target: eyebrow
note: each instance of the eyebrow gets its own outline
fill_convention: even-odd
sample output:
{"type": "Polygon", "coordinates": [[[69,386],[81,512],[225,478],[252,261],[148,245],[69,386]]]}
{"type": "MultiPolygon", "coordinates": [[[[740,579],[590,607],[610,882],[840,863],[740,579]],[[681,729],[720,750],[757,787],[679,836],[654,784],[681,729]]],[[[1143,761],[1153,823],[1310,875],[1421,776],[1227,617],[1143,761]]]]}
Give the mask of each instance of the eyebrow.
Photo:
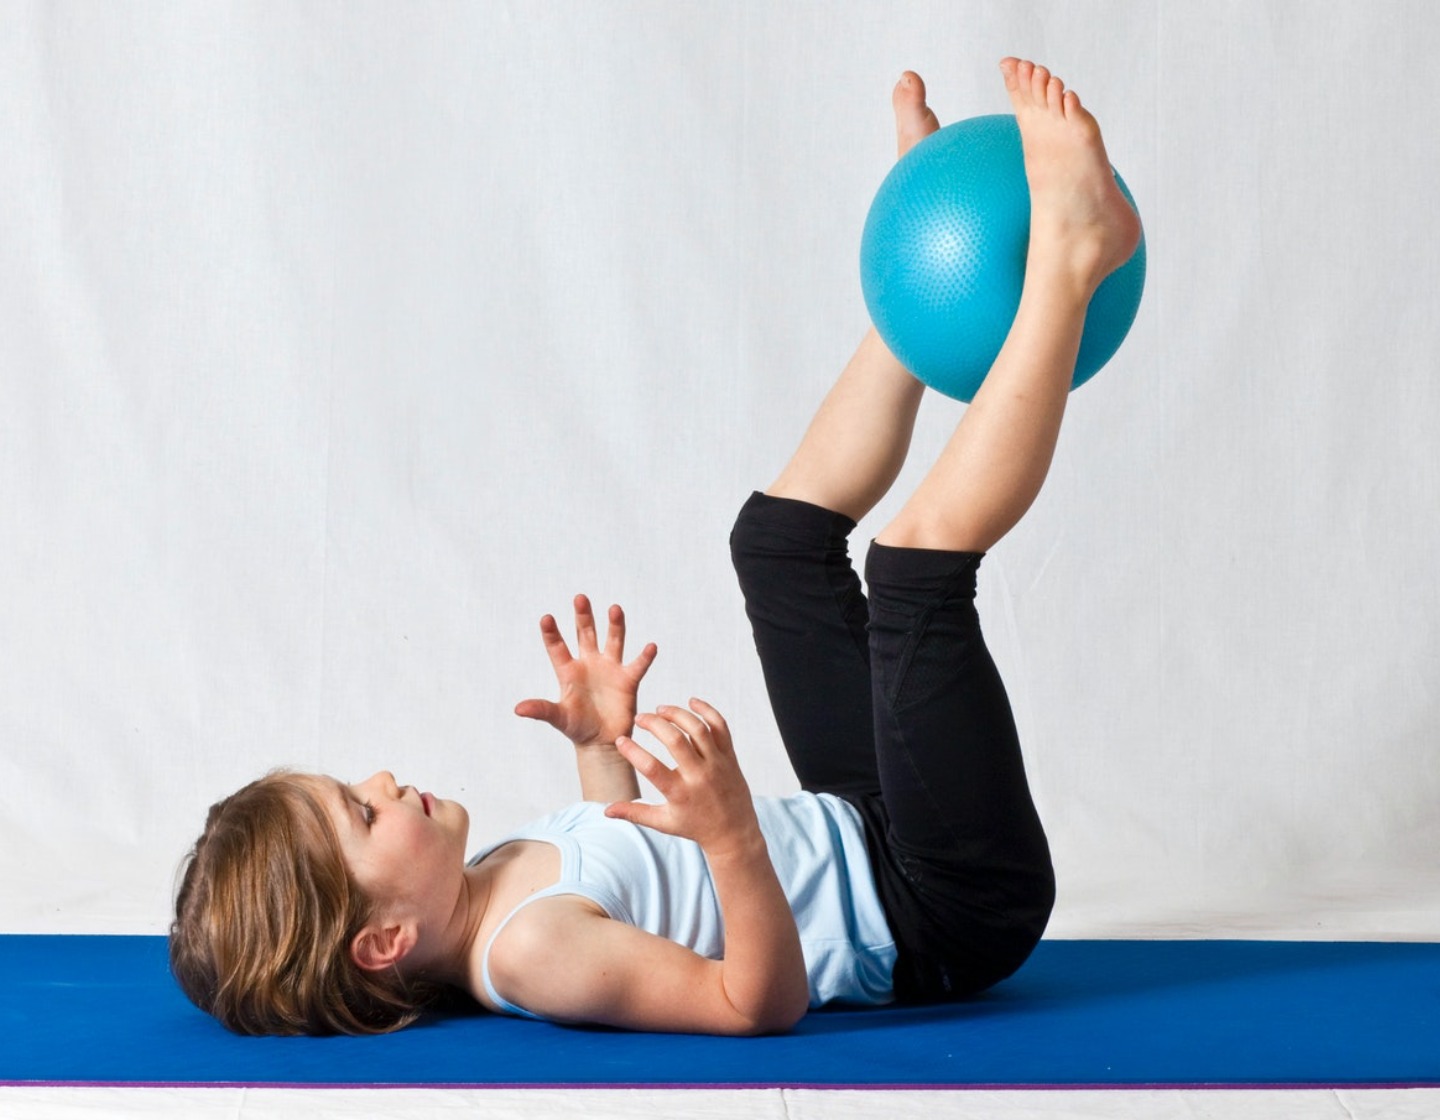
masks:
{"type": "Polygon", "coordinates": [[[356,831],[356,810],[360,803],[353,796],[346,785],[338,779],[331,778],[334,788],[334,793],[340,807],[342,816],[351,832],[356,831]]]}

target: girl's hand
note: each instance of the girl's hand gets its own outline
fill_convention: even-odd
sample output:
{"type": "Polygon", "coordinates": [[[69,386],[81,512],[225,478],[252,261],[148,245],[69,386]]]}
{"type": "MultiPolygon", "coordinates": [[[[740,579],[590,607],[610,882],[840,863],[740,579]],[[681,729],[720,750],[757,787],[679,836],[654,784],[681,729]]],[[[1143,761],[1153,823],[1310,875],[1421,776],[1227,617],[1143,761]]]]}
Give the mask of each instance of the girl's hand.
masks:
{"type": "Polygon", "coordinates": [[[558,702],[535,699],[524,700],[514,708],[518,716],[547,722],[580,747],[599,746],[610,747],[633,730],[636,711],[638,686],[656,657],[657,647],[649,643],[633,661],[624,664],[625,621],[623,610],[616,604],[609,608],[607,633],[603,652],[599,647],[595,621],[588,597],[578,594],[574,600],[575,621],[578,655],[572,655],[552,615],[545,615],[540,624],[543,642],[561,688],[558,702]]]}
{"type": "Polygon", "coordinates": [[[689,711],[671,706],[661,706],[655,713],[638,716],[637,723],[663,743],[677,765],[672,770],[627,736],[616,741],[618,750],[666,799],[662,806],[636,802],[617,802],[607,807],[606,815],[697,841],[709,857],[754,854],[756,841],[763,845],[753,800],[734,753],[729,729],[720,713],[707,703],[692,698],[689,711]]]}

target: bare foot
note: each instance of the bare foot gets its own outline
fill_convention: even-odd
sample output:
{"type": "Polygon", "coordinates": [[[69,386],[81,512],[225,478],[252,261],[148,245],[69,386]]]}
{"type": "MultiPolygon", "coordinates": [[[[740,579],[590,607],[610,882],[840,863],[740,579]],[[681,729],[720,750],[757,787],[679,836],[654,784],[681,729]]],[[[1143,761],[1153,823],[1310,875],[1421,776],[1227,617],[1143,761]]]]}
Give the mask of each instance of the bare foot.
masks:
{"type": "Polygon", "coordinates": [[[901,77],[892,94],[892,102],[896,118],[898,156],[903,157],[918,142],[940,128],[938,120],[925,101],[926,90],[924,83],[920,76],[912,71],[906,71],[901,77]]]}
{"type": "Polygon", "coordinates": [[[1026,174],[1031,196],[1031,229],[1027,274],[1032,267],[1057,267],[1090,291],[1132,255],[1142,234],[1139,219],[1116,184],[1097,121],[1081,104],[1078,96],[1042,66],[1010,57],[999,63],[1021,132],[1026,174]]]}

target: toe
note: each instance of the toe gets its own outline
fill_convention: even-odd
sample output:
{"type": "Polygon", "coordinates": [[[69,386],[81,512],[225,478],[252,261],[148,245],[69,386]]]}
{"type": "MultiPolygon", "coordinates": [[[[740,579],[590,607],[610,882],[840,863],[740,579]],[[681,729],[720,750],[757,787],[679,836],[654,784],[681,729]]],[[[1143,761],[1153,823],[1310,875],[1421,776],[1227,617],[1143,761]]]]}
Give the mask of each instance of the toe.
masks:
{"type": "Polygon", "coordinates": [[[1052,75],[1046,87],[1046,101],[1049,108],[1056,113],[1062,111],[1063,105],[1064,86],[1062,80],[1052,75]]]}
{"type": "Polygon", "coordinates": [[[1027,101],[1031,95],[1031,85],[1033,78],[1034,68],[1033,64],[1027,60],[1020,60],[1016,67],[1017,93],[1027,101]]]}
{"type": "Polygon", "coordinates": [[[918,104],[923,105],[925,101],[926,88],[922,78],[916,72],[907,70],[901,76],[895,88],[892,99],[897,112],[902,108],[918,104]]]}
{"type": "Polygon", "coordinates": [[[896,85],[892,99],[896,117],[898,155],[903,156],[919,141],[938,129],[938,120],[928,106],[925,99],[926,89],[922,78],[912,71],[906,71],[896,85]]]}
{"type": "Polygon", "coordinates": [[[1042,66],[1035,66],[1032,72],[1030,84],[1030,92],[1031,100],[1037,105],[1042,106],[1046,104],[1047,98],[1047,90],[1051,76],[1048,70],[1042,66]]]}
{"type": "Polygon", "coordinates": [[[999,66],[1001,70],[1007,90],[1013,92],[1018,89],[1016,70],[1019,60],[1014,57],[1006,57],[1000,61],[999,66]]]}

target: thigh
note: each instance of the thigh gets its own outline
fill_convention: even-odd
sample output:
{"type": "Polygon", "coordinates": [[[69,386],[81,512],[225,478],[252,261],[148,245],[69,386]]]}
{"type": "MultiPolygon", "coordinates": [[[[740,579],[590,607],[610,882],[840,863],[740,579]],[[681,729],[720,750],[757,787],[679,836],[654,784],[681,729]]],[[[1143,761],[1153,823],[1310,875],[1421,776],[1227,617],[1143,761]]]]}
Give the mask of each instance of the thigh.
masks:
{"type": "MultiPolygon", "coordinates": [[[[1053,902],[1054,884],[1048,845],[1031,796],[1009,698],[982,634],[974,599],[980,554],[873,546],[868,559],[872,692],[879,774],[887,819],[887,844],[908,885],[912,911],[907,917],[921,927],[911,935],[926,956],[948,958],[942,971],[972,964],[992,983],[1018,966],[1039,939],[1053,902]]],[[[957,982],[952,976],[939,978],[943,987],[957,982]]]]}
{"type": "Polygon", "coordinates": [[[850,795],[877,793],[880,787],[876,765],[865,595],[849,557],[847,538],[856,523],[844,515],[805,502],[754,493],[742,508],[730,537],[730,547],[775,718],[791,763],[804,790],[850,795]]]}

